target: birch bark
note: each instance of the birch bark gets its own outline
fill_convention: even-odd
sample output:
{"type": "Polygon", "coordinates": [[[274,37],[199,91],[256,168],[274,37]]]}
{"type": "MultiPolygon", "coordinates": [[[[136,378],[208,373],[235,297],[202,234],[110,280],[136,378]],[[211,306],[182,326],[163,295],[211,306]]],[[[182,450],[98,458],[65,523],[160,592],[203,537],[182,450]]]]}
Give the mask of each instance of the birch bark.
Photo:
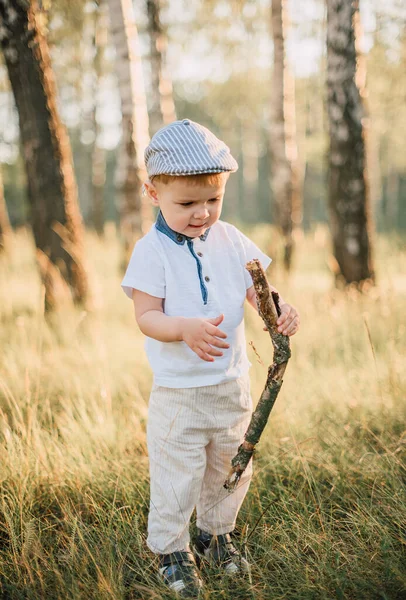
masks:
{"type": "Polygon", "coordinates": [[[66,289],[61,280],[61,276],[69,285],[75,302],[84,303],[89,293],[88,282],[83,263],[83,226],[77,200],[77,192],[70,145],[66,130],[59,117],[56,104],[56,87],[48,47],[41,23],[41,14],[37,0],[0,0],[1,45],[18,112],[23,157],[27,176],[28,194],[31,207],[31,220],[37,252],[37,258],[41,276],[45,287],[45,309],[55,308],[61,298],[58,290],[66,289]]]}
{"type": "Polygon", "coordinates": [[[162,25],[160,15],[162,2],[159,0],[147,0],[148,28],[150,39],[151,90],[150,125],[151,136],[161,127],[176,120],[176,115],[173,97],[172,81],[166,69],[166,54],[167,40],[165,31],[162,25]]]}
{"type": "Polygon", "coordinates": [[[340,271],[336,274],[336,282],[343,280],[347,284],[374,280],[374,271],[372,257],[371,224],[368,178],[366,172],[365,113],[360,90],[356,81],[357,67],[354,24],[358,9],[358,0],[327,0],[327,98],[330,141],[328,187],[330,218],[334,255],[340,271]]]}
{"type": "Polygon", "coordinates": [[[116,180],[117,205],[120,218],[120,225],[124,246],[123,264],[128,264],[129,256],[135,241],[147,231],[152,221],[152,210],[150,204],[142,194],[142,186],[147,176],[144,163],[144,151],[149,141],[149,128],[147,107],[137,29],[131,0],[108,0],[112,40],[116,50],[116,67],[121,101],[122,121],[122,138],[117,161],[116,180]]]}
{"type": "Polygon", "coordinates": [[[299,179],[297,171],[297,152],[295,106],[294,91],[294,79],[287,62],[285,48],[287,24],[287,0],[272,0],[272,28],[274,47],[274,64],[272,85],[271,124],[270,137],[272,188],[277,210],[277,221],[283,236],[284,244],[284,265],[286,270],[290,269],[292,260],[293,246],[293,231],[294,225],[292,214],[301,215],[299,188],[298,190],[299,179]]]}
{"type": "Polygon", "coordinates": [[[103,236],[104,232],[105,216],[104,195],[103,195],[106,178],[106,150],[100,145],[100,125],[97,118],[98,100],[103,71],[104,56],[107,43],[107,16],[106,12],[107,8],[106,3],[101,1],[95,12],[94,31],[94,36],[93,43],[95,52],[93,64],[94,70],[94,98],[92,119],[94,130],[94,141],[92,151],[92,206],[91,210],[92,218],[92,224],[96,232],[99,236],[103,236]]]}

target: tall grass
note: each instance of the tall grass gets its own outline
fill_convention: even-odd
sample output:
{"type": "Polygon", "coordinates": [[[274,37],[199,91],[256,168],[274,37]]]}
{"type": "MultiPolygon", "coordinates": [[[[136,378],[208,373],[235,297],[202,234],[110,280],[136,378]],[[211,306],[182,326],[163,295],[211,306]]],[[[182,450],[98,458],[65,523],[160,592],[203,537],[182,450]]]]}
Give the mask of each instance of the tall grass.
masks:
{"type": "MultiPolygon", "coordinates": [[[[230,581],[209,570],[202,572],[207,585],[204,598],[267,599],[402,599],[406,597],[406,513],[405,509],[406,385],[405,350],[406,251],[396,239],[378,238],[376,251],[378,286],[367,294],[333,290],[328,264],[327,234],[322,228],[298,242],[297,265],[288,281],[274,264],[268,272],[272,282],[301,313],[301,332],[292,339],[292,355],[280,395],[256,455],[254,480],[239,516],[235,541],[253,564],[251,578],[230,581]]],[[[18,234],[11,259],[0,261],[0,597],[15,599],[75,599],[172,598],[155,578],[155,559],[145,548],[148,501],[148,467],[145,439],[145,424],[151,375],[143,350],[143,340],[135,324],[131,303],[119,289],[119,248],[112,230],[103,243],[88,235],[87,244],[88,263],[95,295],[95,309],[87,313],[69,308],[46,319],[43,314],[43,295],[34,263],[31,239],[25,233],[18,234]]],[[[249,349],[253,398],[259,398],[271,356],[271,342],[255,312],[248,307],[246,320],[249,349]]],[[[261,246],[274,255],[272,231],[261,226],[251,233],[261,246]]]]}

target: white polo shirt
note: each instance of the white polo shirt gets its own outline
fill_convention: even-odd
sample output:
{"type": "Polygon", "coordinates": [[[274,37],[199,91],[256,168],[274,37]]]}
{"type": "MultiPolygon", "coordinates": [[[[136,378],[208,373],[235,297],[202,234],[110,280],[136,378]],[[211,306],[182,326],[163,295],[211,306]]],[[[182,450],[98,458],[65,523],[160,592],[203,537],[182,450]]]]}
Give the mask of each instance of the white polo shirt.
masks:
{"type": "Polygon", "coordinates": [[[224,320],[218,327],[226,333],[230,349],[222,349],[223,357],[214,357],[214,362],[207,362],[198,357],[184,342],[163,342],[147,337],[145,346],[148,359],[153,371],[155,384],[172,388],[186,388],[213,385],[238,378],[246,374],[250,366],[247,355],[244,325],[244,303],[247,289],[252,286],[251,274],[244,268],[247,261],[258,258],[265,270],[272,261],[258,247],[234,226],[219,220],[200,238],[188,238],[171,230],[160,213],[155,225],[135,246],[122,285],[124,292],[131,298],[133,288],[164,300],[164,313],[169,316],[212,318],[224,313],[224,320]]]}

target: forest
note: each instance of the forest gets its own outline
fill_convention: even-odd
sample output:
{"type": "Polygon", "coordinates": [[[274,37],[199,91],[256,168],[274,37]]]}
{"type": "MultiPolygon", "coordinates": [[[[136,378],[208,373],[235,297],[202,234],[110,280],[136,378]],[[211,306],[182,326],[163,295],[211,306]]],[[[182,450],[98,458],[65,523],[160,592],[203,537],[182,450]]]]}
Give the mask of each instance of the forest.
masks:
{"type": "MultiPolygon", "coordinates": [[[[273,259],[266,276],[300,315],[301,329],[291,340],[291,356],[275,406],[254,455],[254,475],[233,534],[234,543],[252,566],[249,574],[222,578],[210,565],[201,569],[205,585],[202,599],[312,600],[343,599],[400,600],[406,596],[406,514],[405,507],[406,393],[405,359],[406,241],[406,8],[401,0],[167,0],[0,0],[0,597],[7,599],[176,599],[156,576],[156,558],[146,547],[149,495],[147,435],[148,405],[153,376],[131,303],[119,287],[134,245],[152,228],[158,213],[142,190],[147,177],[143,153],[151,137],[163,126],[185,118],[202,124],[227,143],[239,166],[227,183],[221,219],[238,227],[273,259]]],[[[274,349],[260,316],[249,305],[244,311],[252,397],[255,405],[263,392],[274,349]]]]}

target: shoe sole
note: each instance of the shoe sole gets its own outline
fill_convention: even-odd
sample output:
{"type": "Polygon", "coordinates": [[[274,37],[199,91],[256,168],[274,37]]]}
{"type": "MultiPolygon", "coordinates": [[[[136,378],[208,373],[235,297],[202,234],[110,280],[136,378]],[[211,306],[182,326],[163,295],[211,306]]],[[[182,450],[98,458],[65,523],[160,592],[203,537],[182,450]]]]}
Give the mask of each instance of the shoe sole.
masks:
{"type": "Polygon", "coordinates": [[[196,563],[200,569],[202,563],[209,566],[220,569],[224,575],[231,576],[235,576],[239,574],[244,575],[248,574],[252,571],[248,562],[246,569],[237,566],[237,570],[232,572],[226,568],[212,562],[203,553],[203,555],[193,546],[192,550],[196,559],[196,563]]]}
{"type": "Polygon", "coordinates": [[[171,586],[167,583],[166,583],[162,576],[159,574],[157,574],[156,577],[160,584],[164,585],[166,589],[171,590],[169,591],[173,593],[181,598],[185,598],[185,600],[189,599],[192,600],[200,599],[203,592],[203,583],[196,595],[185,596],[181,593],[186,589],[180,590],[179,592],[170,587],[171,586]]]}

